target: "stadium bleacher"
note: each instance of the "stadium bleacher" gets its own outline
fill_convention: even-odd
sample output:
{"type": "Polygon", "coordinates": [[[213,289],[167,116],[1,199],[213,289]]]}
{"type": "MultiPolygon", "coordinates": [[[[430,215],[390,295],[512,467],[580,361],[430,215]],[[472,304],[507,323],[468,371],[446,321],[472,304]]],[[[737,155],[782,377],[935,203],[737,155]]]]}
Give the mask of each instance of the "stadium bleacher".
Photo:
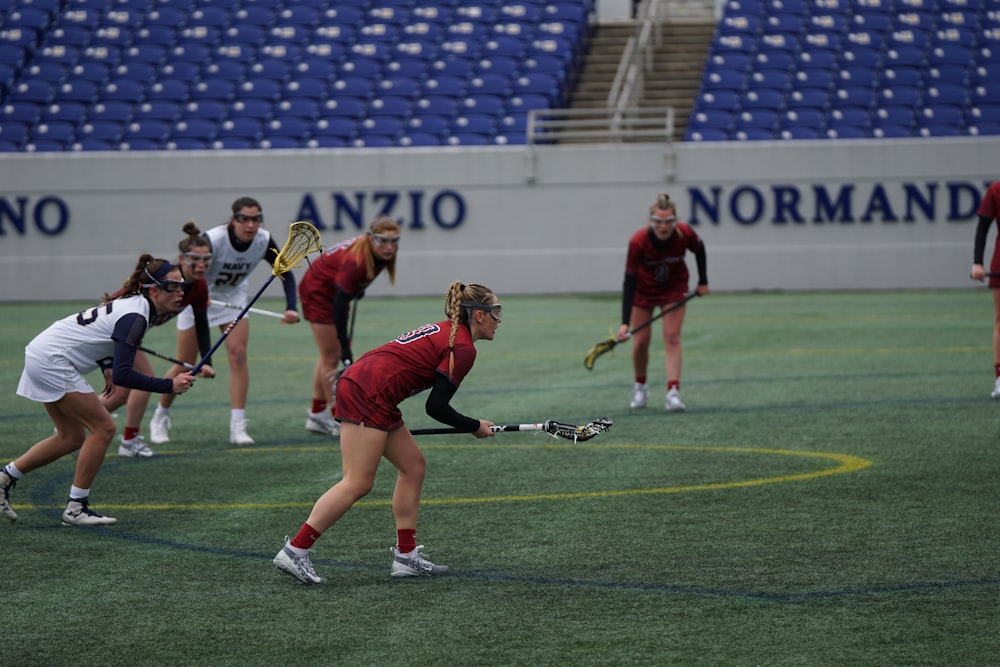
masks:
{"type": "Polygon", "coordinates": [[[1000,124],[1000,87],[995,76],[1000,69],[1000,3],[995,0],[728,0],[718,23],[685,139],[691,141],[757,140],[819,138],[975,136],[999,133],[1000,124]],[[758,113],[762,99],[777,116],[758,113]]]}
{"type": "Polygon", "coordinates": [[[158,150],[277,147],[506,144],[525,143],[524,120],[530,108],[563,106],[569,98],[586,44],[594,0],[350,0],[335,3],[305,0],[0,0],[0,151],[158,150]]]}

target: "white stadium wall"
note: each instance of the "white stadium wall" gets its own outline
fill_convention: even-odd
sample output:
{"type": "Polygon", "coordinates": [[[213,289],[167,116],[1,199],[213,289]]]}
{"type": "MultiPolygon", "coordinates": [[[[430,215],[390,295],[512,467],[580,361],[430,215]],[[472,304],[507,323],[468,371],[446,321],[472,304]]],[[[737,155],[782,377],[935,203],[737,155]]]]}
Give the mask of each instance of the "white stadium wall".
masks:
{"type": "MultiPolygon", "coordinates": [[[[1000,138],[941,139],[614,145],[421,149],[359,149],[306,152],[265,151],[85,154],[5,154],[0,160],[0,301],[94,299],[120,285],[141,252],[173,258],[184,221],[194,220],[204,229],[226,221],[233,199],[248,194],[263,203],[267,226],[283,244],[290,219],[315,221],[327,245],[356,234],[379,212],[397,218],[404,228],[394,289],[381,277],[369,294],[439,295],[453,279],[482,282],[505,294],[610,293],[620,289],[627,238],[644,224],[648,205],[661,190],[675,198],[681,219],[691,222],[707,244],[710,285],[720,291],[966,287],[971,263],[977,206],[987,185],[996,177],[1000,138]]],[[[268,275],[262,265],[252,278],[257,285],[268,275]]],[[[280,297],[280,287],[273,285],[266,295],[280,297]]]]}

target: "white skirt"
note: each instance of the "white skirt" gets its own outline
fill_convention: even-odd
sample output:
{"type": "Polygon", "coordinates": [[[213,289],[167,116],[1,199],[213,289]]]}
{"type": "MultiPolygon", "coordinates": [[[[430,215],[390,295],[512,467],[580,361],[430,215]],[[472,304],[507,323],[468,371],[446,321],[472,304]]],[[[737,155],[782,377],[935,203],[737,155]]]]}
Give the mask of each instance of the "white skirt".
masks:
{"type": "Polygon", "coordinates": [[[76,368],[64,357],[58,355],[47,358],[42,357],[30,352],[25,353],[25,365],[16,391],[18,395],[38,402],[51,403],[58,401],[70,392],[87,393],[96,393],[93,388],[76,368]]]}

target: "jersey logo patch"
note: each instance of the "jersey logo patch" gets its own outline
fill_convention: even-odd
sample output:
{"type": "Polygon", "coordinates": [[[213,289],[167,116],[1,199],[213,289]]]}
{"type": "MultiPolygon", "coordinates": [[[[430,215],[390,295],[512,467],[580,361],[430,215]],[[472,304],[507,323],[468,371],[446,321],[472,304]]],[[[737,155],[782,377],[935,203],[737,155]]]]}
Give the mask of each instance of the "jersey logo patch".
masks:
{"type": "Polygon", "coordinates": [[[436,324],[427,324],[409,332],[402,334],[395,339],[395,342],[402,344],[407,344],[438,332],[442,329],[436,324]]]}

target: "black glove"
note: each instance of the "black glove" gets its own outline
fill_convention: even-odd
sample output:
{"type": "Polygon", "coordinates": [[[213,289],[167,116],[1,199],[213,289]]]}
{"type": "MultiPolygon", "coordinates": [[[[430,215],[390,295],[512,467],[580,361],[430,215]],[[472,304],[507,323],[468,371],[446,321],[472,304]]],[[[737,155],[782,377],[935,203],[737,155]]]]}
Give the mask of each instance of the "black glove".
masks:
{"type": "Polygon", "coordinates": [[[345,366],[350,365],[353,361],[353,355],[352,351],[349,346],[342,346],[341,355],[341,360],[345,366]]]}

